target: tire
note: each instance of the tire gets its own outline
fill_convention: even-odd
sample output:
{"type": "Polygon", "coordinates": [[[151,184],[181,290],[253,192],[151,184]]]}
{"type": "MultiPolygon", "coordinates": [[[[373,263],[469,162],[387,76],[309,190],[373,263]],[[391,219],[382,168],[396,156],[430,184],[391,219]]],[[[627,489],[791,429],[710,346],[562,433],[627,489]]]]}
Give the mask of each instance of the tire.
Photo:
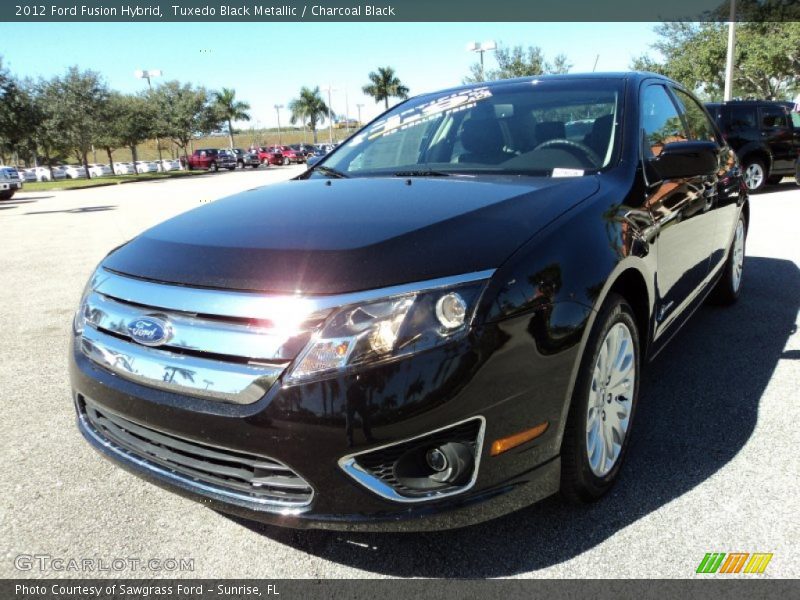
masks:
{"type": "Polygon", "coordinates": [[[290,161],[288,157],[284,157],[283,160],[282,164],[285,166],[289,165],[290,163],[290,161]]]}
{"type": "Polygon", "coordinates": [[[11,199],[14,195],[16,191],[17,190],[7,190],[0,192],[0,200],[7,200],[11,199]]]}
{"type": "Polygon", "coordinates": [[[740,296],[742,282],[746,241],[746,223],[743,215],[740,215],[734,232],[734,236],[728,253],[728,257],[723,268],[723,273],[709,297],[710,303],[721,305],[730,305],[736,302],[740,296]]]}
{"type": "Polygon", "coordinates": [[[767,173],[764,163],[759,159],[751,158],[746,161],[743,168],[743,173],[746,185],[749,191],[755,193],[761,191],[765,187],[767,180],[767,173]]]}
{"type": "Polygon", "coordinates": [[[767,184],[772,185],[778,185],[783,180],[784,176],[782,175],[770,175],[767,179],[767,184]]]}
{"type": "Polygon", "coordinates": [[[235,168],[245,169],[245,165],[243,161],[238,161],[235,168]]]}
{"type": "Polygon", "coordinates": [[[209,171],[215,173],[218,171],[218,167],[217,163],[212,161],[209,166],[209,171]]]}
{"type": "Polygon", "coordinates": [[[611,293],[600,310],[586,345],[575,386],[562,442],[561,455],[561,495],[570,502],[580,504],[596,501],[609,491],[616,480],[627,453],[638,399],[640,372],[640,354],[639,333],[631,307],[621,296],[611,293]],[[607,348],[611,348],[611,354],[620,359],[609,363],[607,348]],[[617,385],[607,390],[608,381],[617,381],[617,385]],[[616,414],[617,428],[613,428],[614,418],[616,414]],[[609,408],[617,408],[613,414],[609,408]],[[607,366],[610,373],[604,373],[607,366]]]}

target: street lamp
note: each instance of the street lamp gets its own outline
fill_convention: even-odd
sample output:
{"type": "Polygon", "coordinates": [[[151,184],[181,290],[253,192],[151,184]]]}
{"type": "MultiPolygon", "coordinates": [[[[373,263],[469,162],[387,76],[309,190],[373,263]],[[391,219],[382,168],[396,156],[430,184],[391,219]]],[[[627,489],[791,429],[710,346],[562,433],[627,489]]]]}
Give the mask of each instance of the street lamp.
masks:
{"type": "Polygon", "coordinates": [[[484,52],[496,50],[497,46],[495,41],[489,40],[490,41],[478,42],[472,42],[467,45],[466,50],[479,53],[480,55],[481,75],[481,79],[484,79],[484,52]]]}
{"type": "Polygon", "coordinates": [[[333,145],[332,126],[332,120],[331,97],[331,91],[338,91],[329,84],[327,88],[323,88],[327,91],[328,99],[328,110],[329,132],[329,144],[333,145]]]}
{"type": "Polygon", "coordinates": [[[356,104],[358,112],[358,127],[361,127],[361,108],[365,105],[361,103],[357,103],[359,104],[356,104]]]}
{"type": "Polygon", "coordinates": [[[278,126],[279,132],[279,145],[282,145],[282,134],[280,120],[280,109],[284,108],[284,105],[277,104],[273,106],[276,109],[278,126]]]}
{"type": "Polygon", "coordinates": [[[736,22],[735,24],[736,15],[735,0],[730,0],[730,20],[728,26],[728,36],[724,92],[723,101],[731,101],[733,92],[733,85],[736,32],[736,22]]]}
{"type": "MultiPolygon", "coordinates": [[[[152,90],[151,78],[162,77],[162,71],[158,69],[154,69],[152,70],[136,70],[134,73],[135,77],[142,79],[146,79],[148,84],[148,88],[152,90]]],[[[163,162],[159,138],[156,134],[157,149],[159,158],[159,167],[163,170],[163,162]]]]}

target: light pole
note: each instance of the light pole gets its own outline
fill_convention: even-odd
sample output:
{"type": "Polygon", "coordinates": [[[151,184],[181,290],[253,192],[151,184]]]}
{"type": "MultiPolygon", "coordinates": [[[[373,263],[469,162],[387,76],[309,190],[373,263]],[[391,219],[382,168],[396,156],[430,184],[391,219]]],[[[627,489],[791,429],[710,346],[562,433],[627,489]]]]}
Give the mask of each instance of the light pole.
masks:
{"type": "Polygon", "coordinates": [[[467,45],[466,50],[479,53],[480,55],[480,71],[481,79],[484,80],[484,52],[496,50],[497,46],[495,41],[489,40],[490,41],[478,42],[472,42],[467,45]]]}
{"type": "MultiPolygon", "coordinates": [[[[162,76],[162,71],[158,69],[152,70],[135,70],[134,75],[138,78],[147,80],[149,90],[152,90],[151,78],[154,78],[162,76]]],[[[159,159],[159,169],[164,169],[159,137],[156,135],[157,148],[159,159]]]]}
{"type": "Polygon", "coordinates": [[[726,63],[726,70],[724,92],[724,101],[728,101],[732,99],[734,58],[735,50],[735,0],[730,0],[730,17],[728,33],[728,39],[726,63]]]}
{"type": "Polygon", "coordinates": [[[359,104],[356,104],[358,112],[358,127],[361,127],[361,108],[365,105],[361,103],[357,103],[359,104]]]}
{"type": "Polygon", "coordinates": [[[329,132],[329,144],[333,145],[332,124],[332,120],[331,97],[331,91],[338,91],[329,84],[326,89],[328,97],[328,110],[329,132]]]}
{"type": "Polygon", "coordinates": [[[279,132],[279,145],[282,145],[282,133],[280,121],[280,109],[284,108],[284,105],[278,104],[274,105],[275,110],[276,108],[278,126],[279,132]]]}

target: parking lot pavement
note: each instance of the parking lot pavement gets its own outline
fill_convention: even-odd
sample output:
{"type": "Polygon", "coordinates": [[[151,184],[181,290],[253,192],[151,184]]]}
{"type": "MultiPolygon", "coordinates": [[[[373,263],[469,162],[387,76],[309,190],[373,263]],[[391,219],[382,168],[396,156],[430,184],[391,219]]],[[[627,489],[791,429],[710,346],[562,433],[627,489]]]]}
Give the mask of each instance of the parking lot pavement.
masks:
{"type": "MultiPolygon", "coordinates": [[[[75,572],[16,571],[13,559],[20,554],[43,554],[67,559],[194,558],[194,570],[170,575],[206,577],[377,577],[390,576],[473,577],[691,577],[706,552],[773,552],[765,577],[800,577],[800,468],[796,450],[800,445],[800,335],[797,330],[800,295],[800,189],[789,183],[753,197],[742,300],[732,308],[704,307],[647,371],[629,459],[619,485],[602,501],[588,508],[564,507],[555,499],[483,525],[437,534],[384,535],[286,531],[238,521],[152,486],[105,461],[84,442],[75,427],[67,376],[67,348],[72,314],[88,274],[107,251],[153,223],[221,196],[298,174],[299,168],[268,169],[58,193],[24,193],[0,206],[0,274],[0,386],[3,403],[0,439],[3,485],[0,501],[0,577],[77,576],[75,572]]],[[[86,574],[105,576],[153,576],[159,573],[124,571],[86,574]]]]}

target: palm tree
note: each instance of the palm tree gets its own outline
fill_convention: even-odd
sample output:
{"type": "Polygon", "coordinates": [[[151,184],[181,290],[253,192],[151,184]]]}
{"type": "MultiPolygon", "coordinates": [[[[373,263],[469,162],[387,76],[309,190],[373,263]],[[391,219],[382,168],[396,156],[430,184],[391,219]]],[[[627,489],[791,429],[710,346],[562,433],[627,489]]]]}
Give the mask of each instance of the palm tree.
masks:
{"type": "Polygon", "coordinates": [[[312,130],[314,143],[317,143],[317,125],[323,122],[329,110],[320,93],[319,86],[312,89],[302,86],[299,97],[291,101],[288,106],[291,113],[290,123],[294,124],[299,121],[304,124],[308,122],[310,129],[312,130]]]}
{"type": "Polygon", "coordinates": [[[227,122],[230,147],[233,148],[234,144],[233,135],[232,121],[250,121],[250,116],[247,111],[251,108],[249,103],[236,100],[236,94],[235,90],[223,87],[221,91],[215,92],[215,102],[218,110],[223,119],[227,122]]]}
{"type": "Polygon", "coordinates": [[[379,67],[377,71],[369,73],[370,84],[366,85],[362,88],[363,93],[374,98],[376,102],[384,101],[386,109],[390,108],[388,102],[390,97],[396,97],[402,99],[408,98],[409,88],[402,84],[400,80],[396,77],[394,69],[390,67],[379,67]]]}

